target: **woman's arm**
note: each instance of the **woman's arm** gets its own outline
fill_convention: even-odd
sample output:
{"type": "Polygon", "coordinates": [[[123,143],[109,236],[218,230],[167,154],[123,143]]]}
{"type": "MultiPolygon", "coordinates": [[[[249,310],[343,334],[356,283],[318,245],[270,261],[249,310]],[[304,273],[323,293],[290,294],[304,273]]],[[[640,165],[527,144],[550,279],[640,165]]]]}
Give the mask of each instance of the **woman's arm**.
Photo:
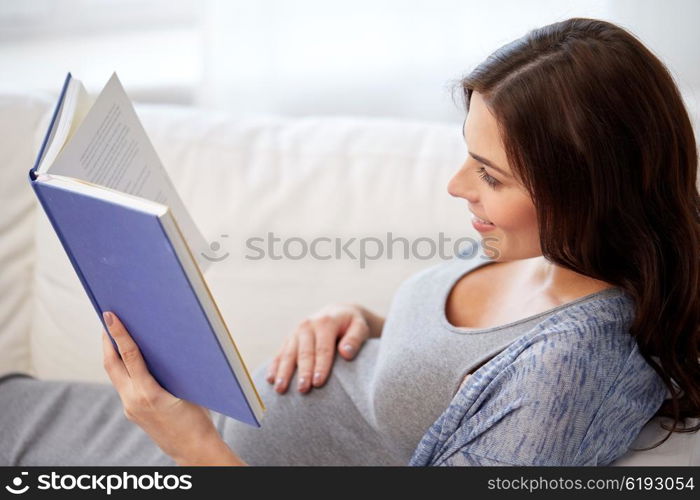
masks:
{"type": "Polygon", "coordinates": [[[235,454],[220,437],[218,440],[214,440],[210,443],[203,443],[196,449],[183,456],[172,457],[178,466],[247,466],[248,464],[235,454]]]}

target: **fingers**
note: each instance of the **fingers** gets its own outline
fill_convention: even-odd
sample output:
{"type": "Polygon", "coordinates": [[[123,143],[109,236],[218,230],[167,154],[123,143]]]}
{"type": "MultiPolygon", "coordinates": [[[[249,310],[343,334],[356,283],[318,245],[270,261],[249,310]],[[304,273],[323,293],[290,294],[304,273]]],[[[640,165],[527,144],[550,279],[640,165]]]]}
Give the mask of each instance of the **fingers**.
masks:
{"type": "Polygon", "coordinates": [[[275,377],[278,370],[280,358],[286,344],[286,341],[278,353],[272,360],[268,369],[266,377],[267,382],[271,384],[275,382],[275,377]]]}
{"type": "Polygon", "coordinates": [[[335,352],[335,346],[337,338],[337,326],[331,317],[327,316],[323,316],[314,321],[314,326],[316,335],[315,350],[315,360],[313,372],[312,383],[314,387],[319,387],[325,383],[332,364],[335,352]]]}
{"type": "MultiPolygon", "coordinates": [[[[103,316],[108,327],[111,335],[118,347],[122,365],[129,377],[135,379],[145,382],[149,382],[152,377],[142,356],[138,347],[129,334],[124,326],[116,315],[110,312],[105,312],[103,316]]],[[[115,372],[123,374],[119,368],[115,368],[115,372]]],[[[118,366],[118,363],[114,362],[113,365],[118,366]]]]}
{"type": "Polygon", "coordinates": [[[314,333],[309,321],[305,321],[300,327],[298,338],[299,339],[297,360],[298,366],[298,381],[297,389],[301,392],[305,392],[309,390],[311,386],[311,379],[314,368],[315,347],[316,341],[314,333]]]}
{"type": "Polygon", "coordinates": [[[119,392],[125,387],[129,377],[125,367],[117,352],[111,342],[107,333],[103,330],[102,334],[103,346],[103,365],[112,383],[119,392]]]}
{"type": "Polygon", "coordinates": [[[283,346],[271,362],[266,377],[267,383],[274,383],[276,391],[283,394],[288,389],[294,369],[298,367],[297,390],[304,393],[314,387],[320,387],[324,385],[330,373],[334,359],[336,348],[346,360],[351,360],[356,356],[364,342],[369,338],[370,328],[363,314],[356,306],[338,305],[325,308],[312,317],[304,320],[285,340],[283,346]],[[342,335],[341,342],[337,339],[342,335]]]}
{"type": "Polygon", "coordinates": [[[338,344],[338,350],[343,357],[349,360],[355,357],[361,346],[369,337],[369,326],[364,318],[359,316],[355,316],[338,344]]]}
{"type": "Polygon", "coordinates": [[[298,344],[297,337],[293,335],[289,338],[284,351],[280,356],[279,365],[277,372],[275,384],[275,390],[279,393],[284,393],[287,389],[289,381],[296,365],[297,351],[297,346],[298,344]]]}
{"type": "Polygon", "coordinates": [[[289,344],[290,336],[284,339],[282,346],[271,362],[267,372],[266,380],[271,384],[276,384],[280,383],[277,378],[277,373],[279,372],[280,362],[284,355],[289,344]]]}

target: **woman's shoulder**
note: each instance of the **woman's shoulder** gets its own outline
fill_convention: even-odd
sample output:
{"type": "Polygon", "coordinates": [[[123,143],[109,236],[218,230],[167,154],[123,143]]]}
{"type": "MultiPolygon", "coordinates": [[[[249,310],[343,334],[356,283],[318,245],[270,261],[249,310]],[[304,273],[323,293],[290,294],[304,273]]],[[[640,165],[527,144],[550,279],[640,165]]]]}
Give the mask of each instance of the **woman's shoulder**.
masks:
{"type": "Polygon", "coordinates": [[[646,375],[651,379],[656,373],[643,357],[636,340],[630,333],[630,327],[634,318],[634,304],[630,297],[621,289],[610,289],[596,295],[595,299],[587,300],[563,309],[547,317],[513,342],[493,360],[498,367],[496,371],[509,373],[516,379],[527,379],[529,384],[536,384],[539,378],[543,384],[566,377],[566,382],[580,386],[587,385],[593,390],[622,377],[646,375]]]}
{"type": "Polygon", "coordinates": [[[414,462],[450,463],[448,459],[459,451],[458,461],[480,457],[518,465],[570,465],[608,462],[625,452],[644,424],[657,410],[665,396],[664,386],[655,370],[646,362],[629,330],[632,315],[629,298],[620,293],[609,292],[594,300],[585,301],[546,318],[477,370],[455,395],[450,405],[424,436],[414,462]]]}
{"type": "MultiPolygon", "coordinates": [[[[540,344],[540,352],[552,350],[562,350],[564,346],[583,347],[583,344],[594,345],[600,343],[606,344],[609,349],[619,349],[629,352],[635,343],[629,332],[635,316],[635,304],[629,294],[620,288],[609,288],[579,299],[547,316],[530,329],[510,347],[515,350],[522,350],[534,344],[540,344]]],[[[592,361],[600,358],[590,357],[592,361]]]]}

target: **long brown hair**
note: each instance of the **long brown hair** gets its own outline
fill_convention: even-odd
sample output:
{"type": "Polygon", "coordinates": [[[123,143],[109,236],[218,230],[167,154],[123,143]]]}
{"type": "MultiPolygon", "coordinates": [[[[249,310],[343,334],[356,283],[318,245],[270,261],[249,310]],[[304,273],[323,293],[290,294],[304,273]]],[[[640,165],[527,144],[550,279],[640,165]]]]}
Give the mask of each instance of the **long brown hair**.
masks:
{"type": "Polygon", "coordinates": [[[700,198],[696,184],[698,156],[691,123],[677,86],[664,64],[631,33],[607,21],[573,18],[536,29],[497,50],[459,82],[467,110],[473,90],[479,92],[496,118],[513,173],[531,194],[537,213],[543,257],[559,265],[626,290],[635,301],[635,318],[629,330],[645,359],[659,374],[670,393],[655,415],[674,419],[661,445],[674,432],[695,432],[700,425],[686,426],[685,418],[700,418],[700,198]]]}

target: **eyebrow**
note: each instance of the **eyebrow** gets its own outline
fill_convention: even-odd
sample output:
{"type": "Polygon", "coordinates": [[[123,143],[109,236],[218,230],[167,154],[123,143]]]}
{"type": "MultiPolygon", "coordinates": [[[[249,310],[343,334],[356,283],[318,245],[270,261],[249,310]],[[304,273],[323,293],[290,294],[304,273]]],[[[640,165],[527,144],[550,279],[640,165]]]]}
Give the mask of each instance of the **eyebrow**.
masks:
{"type": "MultiPolygon", "coordinates": [[[[507,177],[512,177],[509,173],[497,166],[489,160],[475,153],[469,152],[470,156],[471,156],[478,161],[497,171],[503,175],[507,177]]],[[[462,125],[462,135],[466,143],[466,139],[464,136],[464,127],[466,123],[466,117],[462,125]]]]}
{"type": "Polygon", "coordinates": [[[499,172],[503,175],[507,177],[511,177],[511,175],[502,169],[493,164],[492,162],[481,156],[470,152],[469,154],[475,159],[480,162],[499,172]]]}

